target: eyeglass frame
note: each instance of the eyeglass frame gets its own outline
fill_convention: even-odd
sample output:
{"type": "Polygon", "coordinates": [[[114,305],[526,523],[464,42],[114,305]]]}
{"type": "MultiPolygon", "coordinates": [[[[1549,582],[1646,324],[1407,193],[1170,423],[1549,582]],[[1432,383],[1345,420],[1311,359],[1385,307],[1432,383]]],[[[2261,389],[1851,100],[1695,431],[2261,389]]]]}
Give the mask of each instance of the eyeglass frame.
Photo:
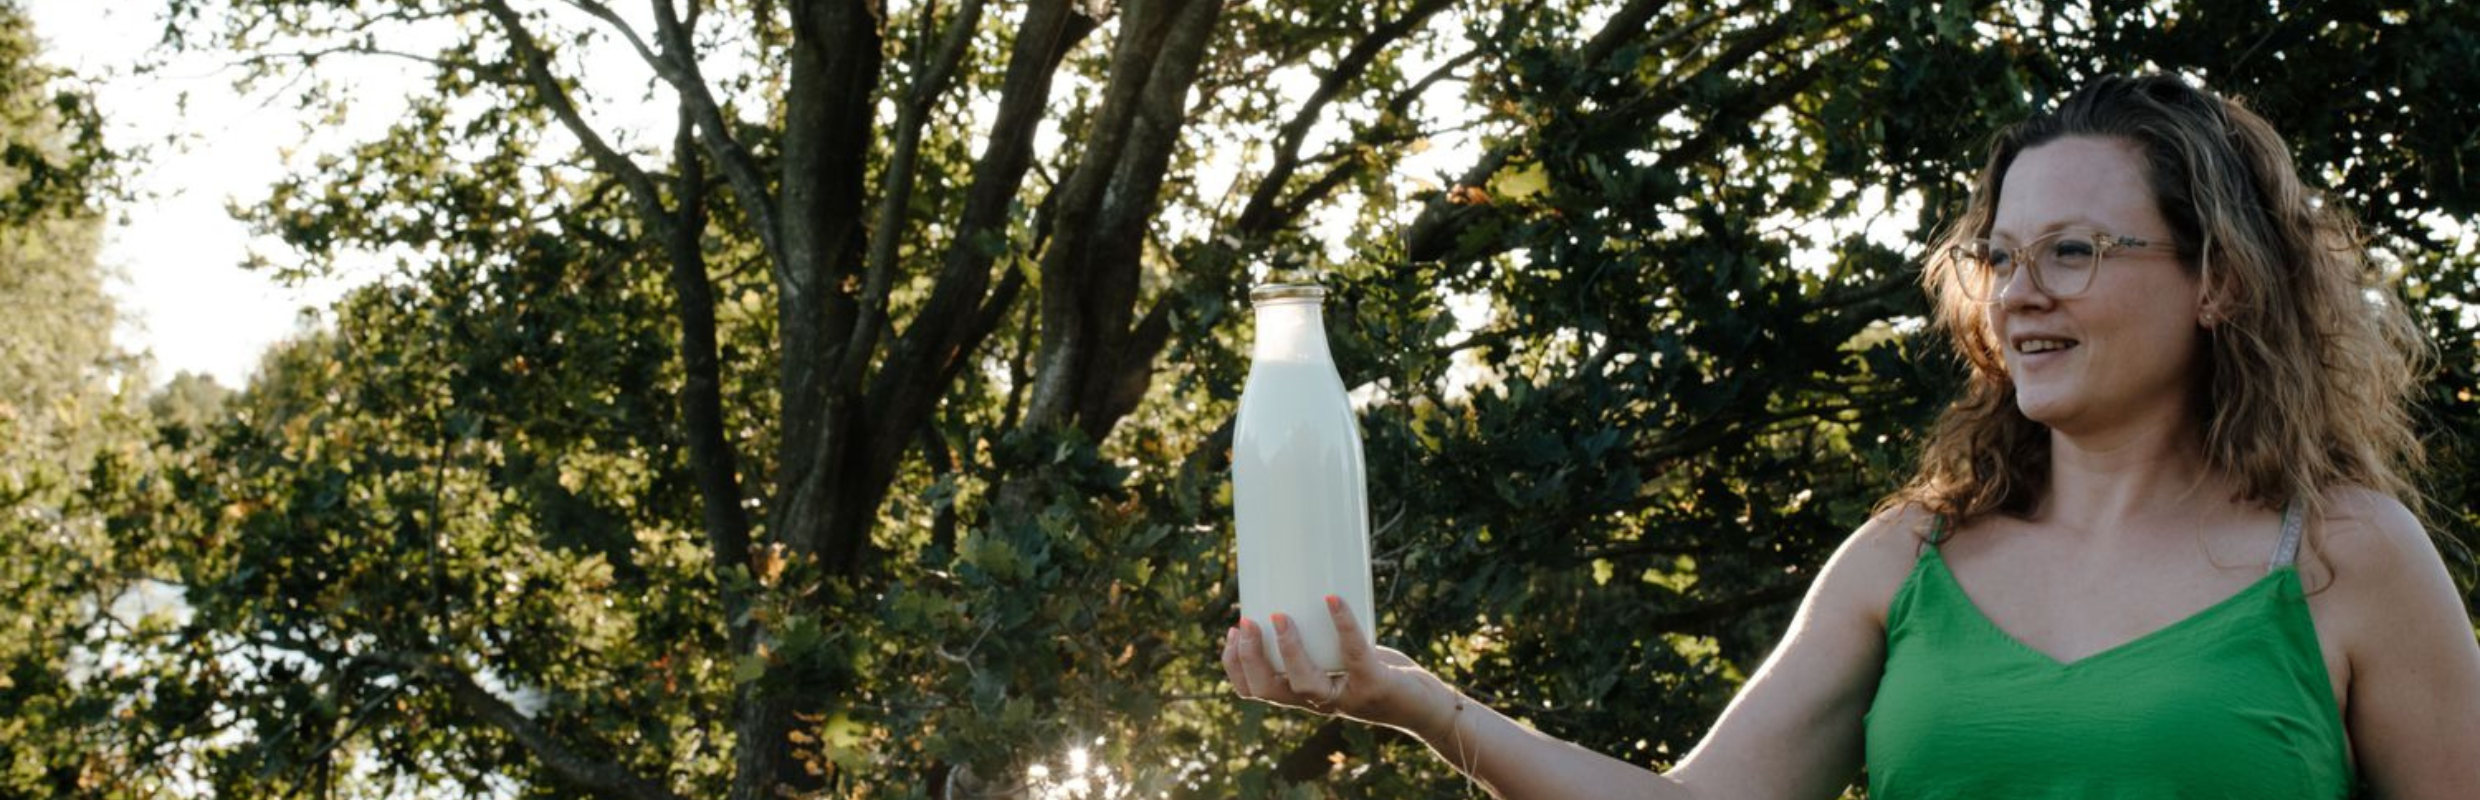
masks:
{"type": "Polygon", "coordinates": [[[2019,246],[2005,247],[1985,238],[1977,238],[1946,248],[1948,257],[1961,265],[1963,269],[1950,271],[1950,276],[1967,299],[1986,306],[1996,304],[2014,278],[2011,270],[2001,278],[1994,267],[1986,266],[1986,258],[1977,258],[1957,252],[1977,243],[1986,252],[2005,252],[2013,260],[2030,259],[2033,286],[2044,294],[2054,298],[2078,297],[2090,290],[2103,262],[2119,249],[2157,250],[2174,255],[2184,254],[2174,242],[2160,242],[2096,229],[2088,231],[2060,230],[2039,236],[2019,246]],[[2045,278],[2044,259],[2029,257],[2035,248],[2053,244],[2069,236],[2088,237],[2095,249],[2095,263],[2083,286],[2072,292],[2063,293],[2053,290],[2045,278]],[[1988,298],[1975,296],[1967,270],[1979,272],[1990,277],[1988,298]]]}

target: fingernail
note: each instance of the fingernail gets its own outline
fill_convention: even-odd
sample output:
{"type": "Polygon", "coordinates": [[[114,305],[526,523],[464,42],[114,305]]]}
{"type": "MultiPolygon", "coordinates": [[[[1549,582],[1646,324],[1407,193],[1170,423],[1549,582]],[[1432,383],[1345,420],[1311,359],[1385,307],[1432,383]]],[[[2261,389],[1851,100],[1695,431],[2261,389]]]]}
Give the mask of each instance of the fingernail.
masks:
{"type": "Polygon", "coordinates": [[[1279,613],[1271,616],[1278,633],[1290,630],[1291,626],[1291,622],[1287,616],[1279,613]]]}
{"type": "Polygon", "coordinates": [[[1340,597],[1335,595],[1326,595],[1325,600],[1326,604],[1330,611],[1335,612],[1341,612],[1343,608],[1343,603],[1340,597]]]}

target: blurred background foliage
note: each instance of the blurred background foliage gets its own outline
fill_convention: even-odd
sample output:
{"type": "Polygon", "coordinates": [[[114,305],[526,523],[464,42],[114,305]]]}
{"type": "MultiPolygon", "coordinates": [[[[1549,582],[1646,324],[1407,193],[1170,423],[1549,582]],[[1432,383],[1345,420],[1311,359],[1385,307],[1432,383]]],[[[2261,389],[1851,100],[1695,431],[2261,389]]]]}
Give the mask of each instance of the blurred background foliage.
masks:
{"type": "Polygon", "coordinates": [[[2469,3],[1476,1],[809,2],[658,0],[653,9],[493,0],[171,0],[164,48],[222,51],[321,110],[369,100],[320,77],[334,59],[394,59],[433,78],[383,137],[308,163],[236,214],[288,246],[258,259],[273,280],[323,275],[372,252],[394,261],[230,392],[191,375],[152,387],[142,359],[116,350],[94,245],[118,175],[145,167],[106,148],[92,104],[44,61],[18,7],[0,3],[0,709],[0,797],[489,795],[515,797],[1429,797],[1463,787],[1414,741],[1231,700],[1214,655],[1234,611],[1226,452],[1251,336],[1246,286],[1274,275],[1322,280],[1338,363],[1363,408],[1382,638],[1484,701],[1562,738],[1650,767],[1682,756],[1772,644],[1822,559],[1899,480],[1960,369],[1923,330],[1919,244],[1959,207],[1988,136],[2097,74],[2173,70],[2245,99],[2288,136],[2304,173],[2362,219],[2378,278],[2412,300],[2442,356],[2420,410],[2433,457],[2431,525],[2467,593],[2475,578],[2480,300],[2480,9],[2469,3]],[[659,77],[641,98],[598,96],[581,77],[587,47],[640,49],[659,77]],[[636,101],[677,113],[677,131],[623,131],[580,109],[636,101]]]}

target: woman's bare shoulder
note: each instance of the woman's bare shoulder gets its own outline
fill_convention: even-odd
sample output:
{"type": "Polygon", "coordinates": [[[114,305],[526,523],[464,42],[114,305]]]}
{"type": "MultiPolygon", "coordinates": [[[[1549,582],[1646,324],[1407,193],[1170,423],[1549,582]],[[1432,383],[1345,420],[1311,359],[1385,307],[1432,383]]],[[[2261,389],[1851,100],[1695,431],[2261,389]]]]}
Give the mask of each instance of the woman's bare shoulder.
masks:
{"type": "Polygon", "coordinates": [[[2331,561],[2335,581],[2367,581],[2374,584],[2390,583],[2432,566],[2442,569],[2442,557],[2425,527],[2405,504],[2389,494],[2358,486],[2345,486],[2326,490],[2320,498],[2322,507],[2311,544],[2322,557],[2331,561]]]}
{"type": "Polygon", "coordinates": [[[1878,512],[1848,536],[1829,561],[1820,577],[1816,594],[1831,601],[1850,604],[1881,625],[1886,608],[1909,575],[1929,537],[1936,517],[1915,504],[1903,504],[1878,512]]]}
{"type": "Polygon", "coordinates": [[[2468,633],[2463,606],[2437,545],[2415,514],[2394,496],[2361,487],[2344,487],[2325,491],[2311,542],[2315,559],[2302,559],[2303,577],[2330,612],[2324,616],[2344,627],[2346,638],[2362,646],[2384,646],[2414,620],[2429,619],[2430,626],[2468,633]]]}
{"type": "Polygon", "coordinates": [[[1904,503],[1877,511],[1851,534],[1843,546],[1843,550],[1863,550],[1873,553],[1882,550],[1888,553],[1899,553],[1902,561],[1909,562],[1929,540],[1938,521],[1936,516],[1918,504],[1904,503]]]}

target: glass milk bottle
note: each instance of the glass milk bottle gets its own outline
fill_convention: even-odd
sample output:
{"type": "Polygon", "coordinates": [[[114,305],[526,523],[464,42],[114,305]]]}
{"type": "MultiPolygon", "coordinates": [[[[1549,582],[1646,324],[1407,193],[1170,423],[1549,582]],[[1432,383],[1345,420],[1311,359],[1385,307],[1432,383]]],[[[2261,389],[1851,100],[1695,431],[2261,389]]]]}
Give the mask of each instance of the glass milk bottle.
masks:
{"type": "Polygon", "coordinates": [[[1232,450],[1241,611],[1262,626],[1265,655],[1279,672],[1286,668],[1275,639],[1271,616],[1279,612],[1292,619],[1315,666],[1330,673],[1342,670],[1338,635],[1323,599],[1329,593],[1343,598],[1367,639],[1375,627],[1364,465],[1358,425],[1327,345],[1320,312],[1325,289],[1313,284],[1269,284],[1251,291],[1257,329],[1251,367],[1239,406],[1232,450]]]}

